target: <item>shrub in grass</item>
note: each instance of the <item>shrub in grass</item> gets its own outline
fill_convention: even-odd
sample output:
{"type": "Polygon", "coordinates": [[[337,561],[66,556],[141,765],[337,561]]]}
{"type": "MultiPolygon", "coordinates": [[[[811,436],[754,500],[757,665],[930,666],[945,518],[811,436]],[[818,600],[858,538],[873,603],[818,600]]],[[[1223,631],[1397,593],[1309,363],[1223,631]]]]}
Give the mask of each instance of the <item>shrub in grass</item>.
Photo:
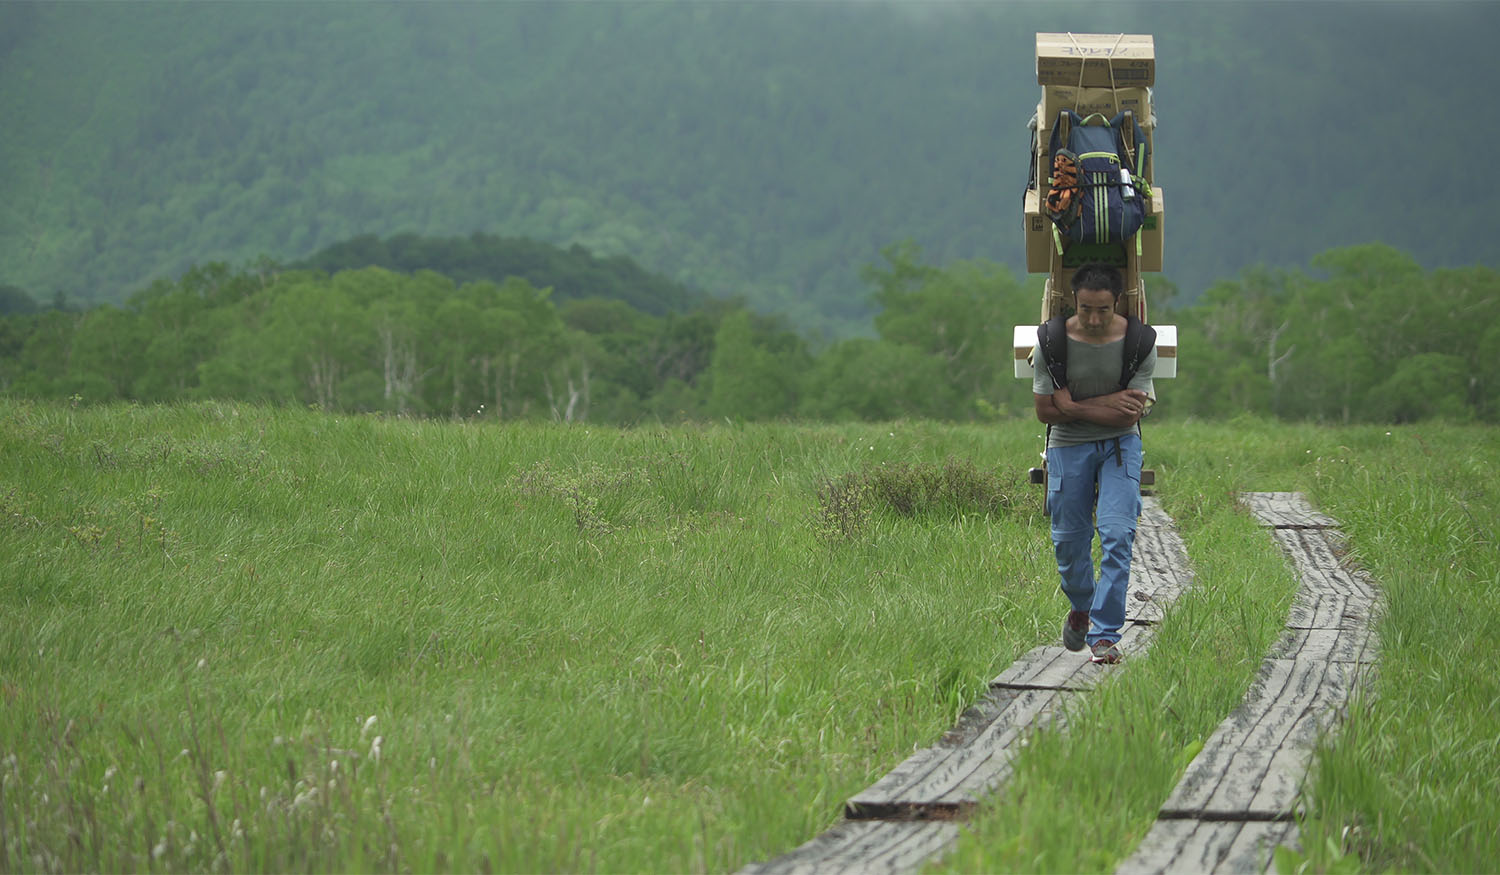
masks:
{"type": "Polygon", "coordinates": [[[883,463],[827,479],[817,489],[818,508],[813,525],[820,538],[829,541],[856,541],[864,534],[872,514],[878,511],[904,518],[924,517],[939,521],[950,521],[965,514],[984,515],[1000,514],[1016,505],[1017,480],[980,467],[970,460],[950,456],[941,463],[898,461],[883,463]]]}
{"type": "Polygon", "coordinates": [[[966,513],[998,513],[1012,506],[1016,484],[993,471],[981,469],[972,460],[950,457],[940,464],[924,462],[894,462],[873,467],[862,473],[872,496],[881,505],[905,517],[920,516],[951,517],[966,513]]]}

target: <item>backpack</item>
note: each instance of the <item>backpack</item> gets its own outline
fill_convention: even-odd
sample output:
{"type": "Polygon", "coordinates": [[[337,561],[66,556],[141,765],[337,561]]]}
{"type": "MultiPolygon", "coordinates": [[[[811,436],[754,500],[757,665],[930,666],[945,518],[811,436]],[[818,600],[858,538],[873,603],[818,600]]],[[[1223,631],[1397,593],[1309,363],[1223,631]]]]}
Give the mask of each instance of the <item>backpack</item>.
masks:
{"type": "MultiPolygon", "coordinates": [[[[1067,387],[1067,342],[1066,317],[1058,316],[1038,326],[1038,350],[1043,361],[1036,364],[1045,367],[1057,388],[1067,387]]],[[[1126,315],[1127,322],[1119,390],[1125,390],[1155,345],[1156,330],[1133,316],[1126,315]]]]}
{"type": "Polygon", "coordinates": [[[1054,234],[1087,243],[1123,242],[1136,233],[1144,221],[1150,189],[1143,170],[1149,160],[1146,136],[1130,110],[1123,111],[1110,120],[1097,113],[1084,118],[1070,109],[1060,111],[1049,142],[1051,161],[1050,191],[1047,196],[1047,211],[1054,224],[1054,234]]]}

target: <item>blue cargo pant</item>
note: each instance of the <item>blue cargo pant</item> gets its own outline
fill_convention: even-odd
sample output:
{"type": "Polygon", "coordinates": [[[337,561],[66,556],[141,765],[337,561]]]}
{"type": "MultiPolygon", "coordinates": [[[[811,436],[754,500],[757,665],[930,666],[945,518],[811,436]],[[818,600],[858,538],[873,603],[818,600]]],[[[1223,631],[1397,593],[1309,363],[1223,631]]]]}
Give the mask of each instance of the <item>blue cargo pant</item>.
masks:
{"type": "Polygon", "coordinates": [[[1091,645],[1100,640],[1118,641],[1125,617],[1128,580],[1136,524],[1141,510],[1140,489],[1142,450],[1139,434],[1129,434],[1121,438],[1047,449],[1048,507],[1051,519],[1051,531],[1063,591],[1074,609],[1090,611],[1091,623],[1086,642],[1091,645]],[[1098,582],[1094,579],[1091,550],[1093,533],[1096,525],[1103,553],[1098,582]]]}

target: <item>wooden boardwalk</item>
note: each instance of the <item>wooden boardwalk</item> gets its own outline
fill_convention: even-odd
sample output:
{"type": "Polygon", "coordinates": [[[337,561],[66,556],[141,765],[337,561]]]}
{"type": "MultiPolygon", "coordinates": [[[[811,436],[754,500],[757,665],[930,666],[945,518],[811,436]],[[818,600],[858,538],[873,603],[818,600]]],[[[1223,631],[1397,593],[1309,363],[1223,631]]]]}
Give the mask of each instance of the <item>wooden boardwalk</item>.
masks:
{"type": "MultiPolygon", "coordinates": [[[[1059,720],[1068,698],[1084,694],[1104,672],[1123,670],[1124,666],[1096,666],[1083,654],[1048,645],[1030,650],[991,682],[989,691],[937,745],[918,751],[876,783],[847,801],[844,820],[823,834],[783,856],[744,868],[742,873],[910,872],[946,852],[959,837],[958,821],[1002,787],[1010,775],[1010,758],[1028,731],[1059,720]]],[[[1122,646],[1131,654],[1146,649],[1163,614],[1191,581],[1184,549],[1170,519],[1149,496],[1145,499],[1133,551],[1127,625],[1122,631],[1122,646]]]]}
{"type": "MultiPolygon", "coordinates": [[[[1259,677],[1241,705],[1215,730],[1160,810],[1156,824],[1118,873],[1264,872],[1270,870],[1274,847],[1298,842],[1294,813],[1317,733],[1333,727],[1349,694],[1372,670],[1377,646],[1372,630],[1380,599],[1368,576],[1344,565],[1335,521],[1311,508],[1299,493],[1251,493],[1241,499],[1292,560],[1301,581],[1284,633],[1262,664],[1259,677]]],[[[983,801],[1001,791],[1011,772],[1011,758],[1027,733],[1047,724],[1059,725],[1068,699],[1086,693],[1103,673],[1125,668],[1094,665],[1084,656],[1050,644],[1030,650],[991,682],[988,693],[937,745],[919,751],[846,803],[844,821],[782,857],[748,866],[741,873],[910,873],[950,850],[959,838],[959,822],[983,801]]],[[[1128,653],[1145,650],[1171,603],[1192,583],[1185,552],[1172,524],[1153,499],[1146,499],[1135,542],[1127,623],[1122,640],[1128,653]]]]}
{"type": "Polygon", "coordinates": [[[1379,608],[1378,592],[1363,572],[1345,566],[1335,521],[1313,510],[1299,493],[1252,493],[1241,498],[1291,559],[1301,581],[1285,632],[1261,666],[1259,678],[1241,705],[1215,730],[1159,812],[1158,821],[1136,851],[1117,871],[1122,874],[1175,872],[1270,872],[1276,846],[1297,844],[1296,816],[1299,793],[1317,735],[1335,725],[1351,692],[1370,675],[1375,657],[1374,620],[1379,608]]]}

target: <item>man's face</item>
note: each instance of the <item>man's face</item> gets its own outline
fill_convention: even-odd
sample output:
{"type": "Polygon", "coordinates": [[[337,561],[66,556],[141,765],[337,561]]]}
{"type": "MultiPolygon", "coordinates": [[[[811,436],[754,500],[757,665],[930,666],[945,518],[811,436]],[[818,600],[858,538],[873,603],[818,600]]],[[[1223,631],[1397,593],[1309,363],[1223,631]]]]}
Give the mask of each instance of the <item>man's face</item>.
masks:
{"type": "Polygon", "coordinates": [[[1084,334],[1097,337],[1107,336],[1115,315],[1113,295],[1108,289],[1078,289],[1076,296],[1076,312],[1080,328],[1084,334]]]}

